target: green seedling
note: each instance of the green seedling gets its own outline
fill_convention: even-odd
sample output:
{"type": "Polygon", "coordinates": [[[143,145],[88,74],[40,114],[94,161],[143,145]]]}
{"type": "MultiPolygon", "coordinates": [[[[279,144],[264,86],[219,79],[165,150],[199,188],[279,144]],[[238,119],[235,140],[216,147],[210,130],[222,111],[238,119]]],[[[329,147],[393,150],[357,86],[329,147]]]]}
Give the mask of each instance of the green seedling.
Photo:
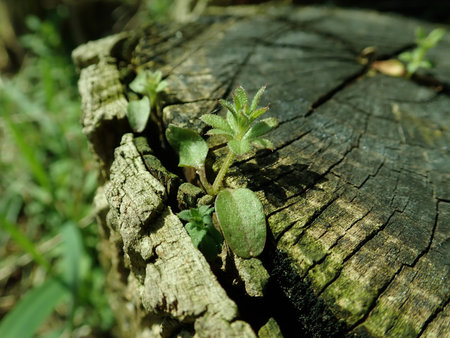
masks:
{"type": "Polygon", "coordinates": [[[192,208],[188,210],[184,210],[178,213],[178,217],[183,220],[188,222],[185,227],[194,244],[205,256],[209,260],[213,260],[220,253],[223,240],[221,235],[213,225],[211,214],[214,210],[214,208],[207,205],[203,205],[198,208],[192,208]]]}
{"type": "Polygon", "coordinates": [[[246,154],[254,148],[273,148],[272,142],[262,137],[277,126],[278,122],[276,118],[269,118],[258,121],[255,120],[267,111],[269,107],[258,107],[259,101],[266,87],[260,88],[250,105],[246,91],[242,87],[238,87],[233,94],[233,103],[220,99],[220,104],[227,110],[225,118],[211,114],[206,114],[201,117],[202,121],[213,128],[207,132],[207,136],[220,135],[226,138],[228,152],[212,185],[206,177],[205,163],[208,152],[208,147],[206,141],[194,131],[184,128],[180,128],[170,124],[166,131],[166,137],[170,145],[177,150],[180,155],[179,167],[191,167],[195,169],[203,187],[209,195],[216,196],[215,203],[215,210],[219,225],[227,243],[233,252],[239,256],[245,258],[258,256],[263,250],[266,237],[266,230],[265,217],[261,203],[253,191],[245,188],[233,190],[222,188],[223,181],[236,156],[246,154]]]}
{"type": "Polygon", "coordinates": [[[144,96],[139,100],[129,101],[127,109],[127,115],[130,125],[134,132],[142,132],[146,126],[151,113],[155,108],[159,109],[159,94],[167,87],[167,82],[162,80],[162,73],[158,71],[153,72],[149,70],[145,70],[138,73],[136,77],[129,85],[130,89],[139,94],[144,96]]]}
{"type": "Polygon", "coordinates": [[[419,68],[429,69],[433,67],[433,63],[429,60],[425,58],[425,56],[428,50],[436,46],[439,41],[441,40],[445,33],[444,29],[437,28],[432,31],[426,36],[423,28],[417,28],[415,33],[416,39],[416,48],[411,51],[404,52],[399,55],[400,60],[406,63],[406,77],[410,78],[419,68]]]}

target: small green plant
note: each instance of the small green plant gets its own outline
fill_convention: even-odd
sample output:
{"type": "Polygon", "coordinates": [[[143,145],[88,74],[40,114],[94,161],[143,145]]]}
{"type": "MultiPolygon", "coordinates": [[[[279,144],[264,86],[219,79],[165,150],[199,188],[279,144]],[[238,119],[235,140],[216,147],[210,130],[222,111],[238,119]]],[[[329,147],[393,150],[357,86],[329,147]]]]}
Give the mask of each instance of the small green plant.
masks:
{"type": "Polygon", "coordinates": [[[159,95],[167,86],[167,82],[162,80],[162,75],[161,71],[152,72],[151,70],[146,70],[138,73],[136,77],[129,85],[130,89],[139,94],[144,96],[138,100],[133,100],[128,103],[127,111],[127,115],[130,125],[134,132],[142,132],[146,126],[152,110],[159,109],[159,95]]]}
{"type": "Polygon", "coordinates": [[[192,208],[188,210],[183,210],[178,214],[179,218],[188,222],[185,227],[194,244],[205,256],[208,260],[212,260],[220,253],[223,240],[221,235],[213,225],[211,214],[215,208],[208,205],[204,205],[197,208],[192,208]]]}
{"type": "Polygon", "coordinates": [[[436,46],[439,41],[441,40],[445,33],[444,29],[437,28],[432,31],[426,36],[423,28],[417,28],[415,34],[417,47],[411,51],[404,52],[399,55],[400,60],[406,63],[406,77],[410,78],[419,68],[424,68],[429,69],[433,67],[433,63],[429,60],[424,58],[428,50],[436,46]]]}
{"type": "Polygon", "coordinates": [[[265,217],[261,203],[253,191],[246,188],[233,190],[222,188],[223,181],[236,156],[241,155],[251,151],[253,147],[262,148],[273,148],[272,142],[262,137],[277,126],[278,122],[276,118],[267,118],[256,122],[256,119],[266,112],[269,107],[258,107],[259,101],[266,87],[259,88],[250,105],[246,91],[242,87],[238,87],[233,94],[233,103],[223,100],[219,101],[221,105],[227,109],[226,118],[211,114],[206,114],[201,117],[202,121],[213,128],[207,131],[207,135],[222,135],[227,141],[228,152],[212,185],[206,177],[205,163],[208,152],[208,146],[206,142],[199,134],[192,130],[169,125],[166,131],[166,137],[170,145],[178,151],[180,157],[179,166],[184,167],[191,167],[195,169],[203,187],[209,195],[215,196],[215,211],[220,229],[232,251],[239,256],[245,258],[258,256],[264,248],[266,236],[266,230],[265,217]]]}

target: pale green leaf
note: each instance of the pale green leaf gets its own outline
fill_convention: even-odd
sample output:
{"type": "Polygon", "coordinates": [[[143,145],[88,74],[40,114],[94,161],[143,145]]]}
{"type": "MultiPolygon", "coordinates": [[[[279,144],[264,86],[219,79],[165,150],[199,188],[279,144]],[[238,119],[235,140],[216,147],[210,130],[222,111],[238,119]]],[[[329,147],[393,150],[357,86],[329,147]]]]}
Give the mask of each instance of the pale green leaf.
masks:
{"type": "Polygon", "coordinates": [[[226,117],[226,121],[228,125],[229,125],[232,131],[233,135],[237,134],[239,131],[239,126],[237,120],[233,114],[229,111],[228,110],[226,117]]]}
{"type": "Polygon", "coordinates": [[[212,114],[205,114],[200,117],[200,118],[203,122],[213,127],[213,128],[222,130],[229,133],[233,133],[229,125],[225,119],[219,116],[212,114]]]}
{"type": "Polygon", "coordinates": [[[267,139],[263,138],[255,138],[257,139],[252,139],[251,142],[254,145],[259,148],[266,149],[274,149],[274,147],[271,141],[267,139]]]}
{"type": "Polygon", "coordinates": [[[150,114],[150,102],[148,97],[144,96],[141,100],[129,101],[127,108],[127,117],[130,125],[133,131],[137,133],[141,133],[145,128],[148,122],[150,114]]]}
{"type": "Polygon", "coordinates": [[[211,129],[205,134],[210,135],[223,135],[227,137],[227,139],[229,139],[233,138],[233,134],[231,132],[227,132],[220,129],[211,129]]]}
{"type": "Polygon", "coordinates": [[[262,86],[255,95],[252,101],[250,108],[250,113],[251,113],[257,109],[257,106],[261,97],[264,92],[266,88],[266,86],[262,86]]]}
{"type": "Polygon", "coordinates": [[[255,138],[257,138],[264,135],[270,131],[278,126],[278,120],[275,118],[268,118],[262,120],[258,122],[247,131],[243,138],[246,139],[251,140],[255,138]]]}
{"type": "Polygon", "coordinates": [[[245,105],[248,105],[248,97],[246,92],[243,87],[239,86],[238,86],[236,90],[234,91],[233,96],[235,108],[238,113],[245,105]]]}
{"type": "Polygon", "coordinates": [[[145,71],[143,71],[138,73],[136,77],[129,85],[130,88],[135,92],[144,95],[148,94],[147,93],[148,88],[147,75],[145,71]]]}
{"type": "Polygon", "coordinates": [[[237,116],[237,112],[233,104],[228,101],[221,99],[220,98],[219,103],[229,111],[235,116],[237,116]]]}
{"type": "Polygon", "coordinates": [[[250,143],[249,140],[241,139],[243,140],[237,140],[233,139],[228,142],[228,146],[234,154],[239,155],[241,155],[250,151],[251,149],[250,143]]]}
{"type": "Polygon", "coordinates": [[[166,131],[166,137],[169,143],[179,154],[179,166],[184,167],[193,167],[199,169],[203,167],[208,152],[208,148],[207,144],[199,134],[189,129],[176,127],[176,126],[170,124],[166,131]]]}
{"type": "Polygon", "coordinates": [[[252,112],[250,116],[251,120],[253,121],[266,112],[269,108],[270,107],[262,107],[252,112]]]}
{"type": "Polygon", "coordinates": [[[233,190],[223,189],[218,195],[215,202],[215,209],[218,220],[226,241],[234,253],[243,258],[257,257],[263,251],[266,239],[266,224],[262,204],[256,195],[251,190],[244,188],[233,190]]]}

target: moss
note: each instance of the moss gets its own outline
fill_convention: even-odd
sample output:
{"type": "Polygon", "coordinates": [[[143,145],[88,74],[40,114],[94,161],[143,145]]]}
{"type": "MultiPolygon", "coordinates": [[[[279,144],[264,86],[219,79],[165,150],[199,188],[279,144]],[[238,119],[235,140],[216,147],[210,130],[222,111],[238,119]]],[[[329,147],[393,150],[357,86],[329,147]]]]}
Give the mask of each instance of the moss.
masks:
{"type": "Polygon", "coordinates": [[[307,269],[324,257],[326,255],[326,251],[322,245],[317,241],[317,239],[310,235],[304,234],[300,239],[297,244],[293,247],[290,253],[293,260],[300,269],[300,274],[303,275],[306,273],[307,269]]]}
{"type": "Polygon", "coordinates": [[[415,330],[413,324],[401,315],[399,311],[394,311],[385,307],[379,303],[375,309],[370,314],[366,321],[354,331],[358,332],[362,330],[369,332],[372,336],[400,337],[416,337],[419,332],[415,330]]]}
{"type": "Polygon", "coordinates": [[[326,257],[326,258],[322,263],[315,266],[309,271],[308,275],[312,285],[312,287],[316,293],[321,292],[325,287],[336,275],[342,266],[342,257],[336,257],[335,255],[331,255],[326,257]]]}
{"type": "Polygon", "coordinates": [[[324,291],[323,296],[324,301],[328,304],[338,318],[342,318],[351,326],[358,322],[368,312],[370,307],[376,299],[377,293],[375,289],[370,289],[365,285],[356,280],[344,275],[342,275],[324,291]]]}

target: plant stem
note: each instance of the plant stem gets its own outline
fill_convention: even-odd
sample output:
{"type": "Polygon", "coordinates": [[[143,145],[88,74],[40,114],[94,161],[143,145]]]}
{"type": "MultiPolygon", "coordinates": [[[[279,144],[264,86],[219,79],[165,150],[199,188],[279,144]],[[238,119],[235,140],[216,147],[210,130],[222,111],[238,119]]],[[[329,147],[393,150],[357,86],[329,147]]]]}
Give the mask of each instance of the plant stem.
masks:
{"type": "Polygon", "coordinates": [[[197,173],[199,176],[200,181],[202,185],[205,189],[208,194],[213,195],[214,195],[213,190],[211,185],[208,181],[206,175],[205,167],[204,166],[199,169],[197,169],[197,173]]]}
{"type": "Polygon", "coordinates": [[[219,171],[219,172],[216,177],[212,187],[213,194],[216,195],[229,168],[233,162],[235,155],[230,149],[229,151],[219,171]]]}

